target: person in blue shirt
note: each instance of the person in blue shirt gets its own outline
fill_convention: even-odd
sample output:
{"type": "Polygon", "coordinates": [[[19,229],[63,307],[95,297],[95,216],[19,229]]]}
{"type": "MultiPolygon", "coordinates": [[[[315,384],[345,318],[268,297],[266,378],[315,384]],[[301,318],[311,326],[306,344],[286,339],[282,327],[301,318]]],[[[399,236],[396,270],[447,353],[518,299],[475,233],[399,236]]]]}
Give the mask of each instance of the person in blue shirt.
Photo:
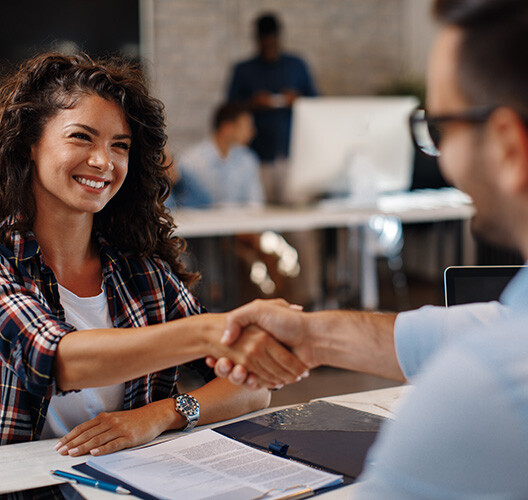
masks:
{"type": "MultiPolygon", "coordinates": [[[[300,57],[282,51],[280,37],[282,28],[279,20],[274,14],[263,14],[255,22],[255,37],[257,45],[257,55],[234,66],[228,88],[227,97],[229,101],[242,102],[253,111],[257,134],[250,145],[259,157],[265,170],[271,171],[275,163],[283,161],[289,156],[289,147],[292,117],[292,106],[296,98],[300,96],[312,97],[317,95],[317,90],[307,65],[300,57]]],[[[277,196],[274,192],[275,188],[269,187],[267,196],[273,198],[277,196]]],[[[273,184],[272,180],[264,182],[273,184]]]]}
{"type": "Polygon", "coordinates": [[[265,200],[259,174],[259,162],[254,152],[246,146],[255,134],[253,117],[250,111],[243,105],[231,103],[225,103],[217,107],[213,114],[211,135],[183,151],[177,162],[180,178],[172,188],[172,198],[175,206],[200,208],[224,206],[261,206],[265,200]]]}
{"type": "MultiPolygon", "coordinates": [[[[396,419],[384,427],[367,460],[367,465],[354,492],[354,499],[528,499],[528,334],[528,270],[523,269],[506,289],[497,303],[458,306],[444,310],[430,307],[398,315],[346,311],[300,312],[282,302],[254,302],[228,315],[226,342],[232,341],[244,325],[258,324],[290,347],[309,366],[329,365],[370,372],[403,380],[409,379],[415,386],[401,406],[396,419]]],[[[528,257],[528,77],[525,61],[528,57],[528,3],[524,0],[435,0],[434,10],[441,27],[429,60],[427,110],[416,110],[410,119],[414,141],[427,154],[438,156],[442,174],[454,185],[471,195],[475,206],[472,230],[492,243],[515,248],[528,257]]],[[[215,371],[239,382],[254,383],[256,379],[241,367],[219,359],[215,371]]]]}

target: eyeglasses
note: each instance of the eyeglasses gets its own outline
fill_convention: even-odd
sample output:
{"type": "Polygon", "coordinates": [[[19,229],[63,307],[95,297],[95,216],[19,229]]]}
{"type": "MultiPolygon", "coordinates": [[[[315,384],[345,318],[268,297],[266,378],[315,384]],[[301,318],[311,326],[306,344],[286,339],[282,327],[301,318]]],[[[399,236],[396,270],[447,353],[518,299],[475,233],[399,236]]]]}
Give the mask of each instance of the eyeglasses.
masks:
{"type": "Polygon", "coordinates": [[[424,109],[417,109],[411,113],[409,120],[410,130],[413,141],[417,148],[427,155],[435,157],[440,156],[439,146],[442,140],[443,131],[443,127],[446,123],[455,121],[472,123],[476,124],[481,123],[485,123],[498,106],[484,106],[482,107],[470,108],[459,113],[455,113],[435,116],[428,116],[424,109]]]}

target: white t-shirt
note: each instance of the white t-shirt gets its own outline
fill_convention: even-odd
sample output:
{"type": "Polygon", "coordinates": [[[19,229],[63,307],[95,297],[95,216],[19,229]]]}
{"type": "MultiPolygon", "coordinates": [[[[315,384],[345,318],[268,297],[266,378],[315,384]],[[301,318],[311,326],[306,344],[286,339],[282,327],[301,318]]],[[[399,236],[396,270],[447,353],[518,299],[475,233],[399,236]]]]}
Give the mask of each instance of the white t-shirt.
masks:
{"type": "MultiPolygon", "coordinates": [[[[123,407],[125,383],[109,386],[96,388],[84,389],[78,392],[73,392],[63,395],[52,395],[42,434],[41,439],[55,438],[62,437],[78,425],[95,417],[102,412],[120,411],[123,407]]],[[[106,295],[104,289],[97,296],[89,297],[79,297],[59,284],[59,290],[60,300],[65,312],[65,320],[79,330],[106,328],[113,328],[106,295]]]]}

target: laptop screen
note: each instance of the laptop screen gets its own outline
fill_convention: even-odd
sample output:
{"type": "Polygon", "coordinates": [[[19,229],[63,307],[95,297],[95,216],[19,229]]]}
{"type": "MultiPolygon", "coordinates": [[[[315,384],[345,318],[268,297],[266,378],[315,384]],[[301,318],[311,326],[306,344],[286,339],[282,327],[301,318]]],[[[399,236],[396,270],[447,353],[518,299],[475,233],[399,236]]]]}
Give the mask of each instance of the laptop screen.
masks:
{"type": "Polygon", "coordinates": [[[498,300],[502,292],[508,283],[523,266],[451,266],[446,269],[444,273],[444,285],[446,306],[478,302],[486,302],[494,300],[498,300]]]}

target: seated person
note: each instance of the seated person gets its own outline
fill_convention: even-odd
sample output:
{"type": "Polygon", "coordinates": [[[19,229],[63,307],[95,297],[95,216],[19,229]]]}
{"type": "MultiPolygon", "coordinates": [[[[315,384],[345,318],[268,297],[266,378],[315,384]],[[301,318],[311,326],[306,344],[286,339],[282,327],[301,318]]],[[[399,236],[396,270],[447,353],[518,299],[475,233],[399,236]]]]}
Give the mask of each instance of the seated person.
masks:
{"type": "Polygon", "coordinates": [[[170,204],[178,206],[199,207],[245,204],[261,205],[265,199],[260,181],[258,157],[246,146],[255,134],[252,115],[245,107],[235,104],[223,104],[215,112],[213,118],[213,131],[211,136],[192,146],[181,155],[177,168],[180,177],[173,188],[170,204]]]}
{"type": "MultiPolygon", "coordinates": [[[[219,343],[225,327],[225,314],[206,314],[188,288],[198,277],[184,268],[181,258],[186,242],[173,235],[175,227],[163,204],[170,187],[163,153],[166,141],[162,103],[150,96],[136,68],[115,61],[95,62],[85,55],[68,56],[53,53],[38,55],[28,61],[0,87],[0,361],[1,376],[0,445],[56,437],[58,453],[75,456],[87,453],[98,455],[145,443],[167,429],[181,429],[237,416],[266,406],[270,402],[267,388],[253,393],[216,378],[188,395],[178,393],[178,366],[209,354],[233,356],[246,363],[258,336],[266,336],[256,329],[248,340],[228,352],[219,343]]],[[[274,340],[259,355],[258,365],[268,365],[264,385],[270,387],[295,378],[306,368],[274,340]],[[285,361],[284,368],[272,360],[279,354],[285,361]]]]}

